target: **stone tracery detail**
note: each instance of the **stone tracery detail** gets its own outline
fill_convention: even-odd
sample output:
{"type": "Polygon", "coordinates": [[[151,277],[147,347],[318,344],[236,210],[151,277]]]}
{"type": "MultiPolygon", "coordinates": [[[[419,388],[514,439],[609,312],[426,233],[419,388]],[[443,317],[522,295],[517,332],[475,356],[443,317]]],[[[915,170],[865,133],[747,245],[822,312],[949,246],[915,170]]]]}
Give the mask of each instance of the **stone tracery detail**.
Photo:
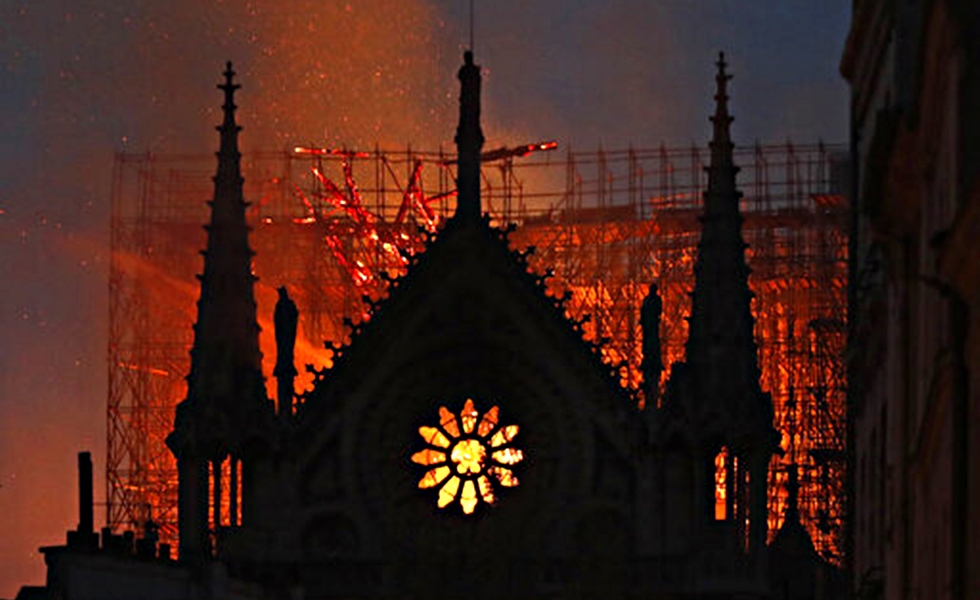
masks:
{"type": "Polygon", "coordinates": [[[513,441],[519,431],[518,425],[501,426],[499,422],[499,406],[494,406],[481,415],[472,399],[467,399],[458,416],[444,406],[439,408],[439,427],[423,426],[418,430],[427,447],[413,454],[411,458],[412,462],[430,468],[418,482],[419,489],[439,488],[437,502],[438,508],[446,508],[458,501],[464,514],[472,514],[480,503],[491,505],[496,503],[495,486],[516,487],[520,483],[512,468],[524,459],[523,451],[513,446],[513,441]]]}

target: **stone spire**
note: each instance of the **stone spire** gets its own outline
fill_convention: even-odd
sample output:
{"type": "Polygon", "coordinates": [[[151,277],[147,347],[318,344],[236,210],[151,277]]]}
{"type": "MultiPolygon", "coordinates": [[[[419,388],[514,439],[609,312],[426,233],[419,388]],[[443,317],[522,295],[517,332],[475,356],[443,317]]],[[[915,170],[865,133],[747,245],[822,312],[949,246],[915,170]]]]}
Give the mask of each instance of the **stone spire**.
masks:
{"type": "Polygon", "coordinates": [[[472,51],[465,51],[464,56],[464,65],[459,69],[458,77],[461,83],[460,106],[460,115],[455,140],[457,147],[457,186],[458,190],[456,216],[458,220],[477,221],[481,215],[480,184],[480,155],[484,141],[484,137],[480,126],[480,101],[481,79],[479,66],[474,64],[472,51]]]}
{"type": "Polygon", "coordinates": [[[264,426],[269,408],[262,375],[259,335],[253,286],[256,280],[251,267],[252,251],[249,246],[238,142],[239,127],[235,119],[234,93],[239,87],[234,81],[232,66],[229,61],[224,73],[225,82],[217,87],[224,92],[223,121],[219,127],[220,143],[210,221],[205,227],[207,238],[200,292],[186,399],[177,406],[174,428],[166,442],[178,461],[178,522],[181,560],[193,563],[203,562],[214,550],[210,535],[209,508],[213,509],[212,522],[216,530],[222,528],[221,505],[227,498],[231,520],[227,525],[237,526],[238,491],[237,487],[238,467],[246,440],[253,441],[264,426]],[[230,464],[230,484],[225,491],[218,477],[209,485],[209,462],[214,472],[219,472],[226,461],[230,464]]]}
{"type": "Polygon", "coordinates": [[[208,440],[196,439],[197,444],[206,443],[208,455],[224,454],[231,450],[240,420],[265,399],[256,308],[253,286],[257,278],[252,273],[251,259],[254,253],[249,246],[246,219],[247,204],[244,200],[238,143],[239,126],[235,119],[234,93],[240,86],[233,81],[235,73],[229,61],[224,73],[225,82],[217,87],[224,92],[223,123],[216,128],[220,133],[217,173],[214,178],[214,199],[210,202],[211,218],[205,229],[208,233],[203,273],[198,276],[201,286],[188,381],[187,409],[178,410],[176,429],[181,429],[182,413],[189,410],[196,414],[195,431],[207,433],[208,440]],[[203,416],[220,422],[202,423],[203,416]]]}
{"type": "Polygon", "coordinates": [[[713,121],[713,137],[710,143],[711,162],[708,168],[708,186],[705,192],[701,235],[695,267],[695,280],[686,353],[687,366],[696,376],[698,410],[716,414],[715,418],[728,429],[749,422],[769,434],[772,426],[772,400],[760,390],[756,346],[753,333],[754,322],[750,307],[753,295],[748,286],[749,269],[746,263],[739,204],[742,195],[735,186],[738,167],[734,166],[730,126],[732,119],[728,111],[727,83],[732,77],[725,72],[724,54],[720,54],[718,61],[716,107],[713,121]]]}

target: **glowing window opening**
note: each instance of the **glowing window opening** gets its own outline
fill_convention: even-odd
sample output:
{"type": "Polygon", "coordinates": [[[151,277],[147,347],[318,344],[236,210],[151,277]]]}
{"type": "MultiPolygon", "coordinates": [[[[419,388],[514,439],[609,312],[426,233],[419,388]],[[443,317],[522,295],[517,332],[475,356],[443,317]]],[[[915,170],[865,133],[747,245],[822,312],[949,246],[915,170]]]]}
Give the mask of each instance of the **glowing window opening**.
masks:
{"type": "Polygon", "coordinates": [[[444,406],[439,408],[439,426],[421,426],[418,431],[427,447],[411,456],[411,461],[429,468],[417,484],[419,489],[439,488],[436,504],[442,510],[458,503],[464,514],[473,514],[480,503],[491,506],[497,502],[495,487],[516,487],[520,483],[512,467],[524,460],[523,452],[514,446],[513,441],[520,431],[517,425],[499,426],[499,406],[493,406],[481,416],[472,399],[467,399],[457,416],[444,406]]]}
{"type": "Polygon", "coordinates": [[[727,447],[722,447],[721,451],[716,455],[714,460],[715,474],[714,479],[715,483],[714,496],[715,500],[714,507],[714,514],[715,520],[720,521],[728,520],[728,489],[728,452],[727,447]]]}

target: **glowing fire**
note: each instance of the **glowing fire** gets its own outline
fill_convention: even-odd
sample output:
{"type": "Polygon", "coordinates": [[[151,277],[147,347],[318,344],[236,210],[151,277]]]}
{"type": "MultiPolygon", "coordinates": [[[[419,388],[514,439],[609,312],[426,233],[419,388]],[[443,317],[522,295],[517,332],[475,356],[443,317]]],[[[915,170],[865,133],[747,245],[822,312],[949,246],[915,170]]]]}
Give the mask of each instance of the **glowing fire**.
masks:
{"type": "Polygon", "coordinates": [[[715,471],[715,507],[714,512],[715,516],[715,520],[722,521],[727,519],[727,469],[728,453],[727,448],[723,447],[721,451],[716,456],[714,461],[715,471]]]}
{"type": "Polygon", "coordinates": [[[481,418],[472,399],[467,399],[458,417],[445,407],[439,407],[439,427],[422,426],[418,432],[429,447],[412,455],[411,461],[430,468],[419,482],[418,487],[423,490],[440,486],[437,503],[440,508],[446,508],[458,498],[464,514],[473,514],[480,500],[489,505],[496,503],[493,480],[502,487],[516,487],[520,482],[510,467],[524,460],[523,452],[510,445],[520,429],[515,425],[499,426],[499,407],[493,405],[481,418]]]}
{"type": "MultiPolygon", "coordinates": [[[[422,162],[403,162],[402,178],[383,216],[353,182],[354,156],[327,148],[325,152],[298,152],[313,162],[305,192],[294,190],[289,182],[281,184],[289,208],[252,213],[253,235],[262,350],[267,366],[275,359],[275,347],[271,317],[277,285],[288,285],[302,311],[295,355],[300,373],[294,384],[297,393],[310,389],[315,377],[302,366],[330,367],[331,353],[323,348],[323,341],[345,342],[350,331],[336,324],[341,314],[360,321],[368,317],[361,296],[378,298],[387,292],[384,275],[404,274],[407,255],[424,248],[425,232],[445,214],[433,202],[451,197],[444,186],[435,195],[424,194],[422,162]]],[[[819,552],[832,560],[840,556],[844,466],[832,449],[843,448],[835,423],[843,423],[842,391],[846,383],[838,357],[844,347],[844,314],[829,311],[846,285],[846,237],[824,237],[811,223],[784,228],[799,239],[800,248],[819,248],[816,256],[835,279],[818,280],[816,268],[787,242],[763,237],[785,235],[762,220],[769,217],[746,212],[745,227],[756,326],[763,389],[772,393],[784,454],[773,459],[769,476],[769,535],[781,526],[787,498],[784,487],[787,464],[800,464],[800,512],[819,552]]],[[[546,280],[548,293],[557,299],[569,294],[564,306],[569,318],[579,322],[587,340],[606,340],[601,351],[606,364],[617,365],[621,383],[635,390],[640,385],[641,335],[637,316],[650,282],[657,281],[664,306],[660,330],[664,369],[659,383],[662,388],[674,363],[683,359],[697,239],[697,194],[678,193],[651,198],[655,210],[641,219],[632,213],[569,211],[526,222],[509,236],[514,249],[536,246],[530,267],[539,274],[554,268],[554,276],[546,280]],[[622,248],[653,239],[643,265],[636,265],[622,248]]],[[[183,381],[192,334],[189,325],[181,333],[174,356],[160,355],[150,342],[113,362],[121,390],[139,380],[147,389],[139,424],[139,447],[150,449],[142,469],[110,482],[111,489],[132,492],[132,506],[151,506],[163,540],[175,540],[176,475],[173,460],[162,441],[173,425],[173,407],[187,392],[183,381]]],[[[480,424],[465,411],[435,428],[446,438],[446,445],[427,444],[425,458],[432,489],[441,484],[449,503],[489,503],[496,487],[517,482],[511,467],[521,461],[524,454],[513,446],[495,447],[485,431],[467,436],[460,427],[480,424]],[[464,438],[476,443],[458,447],[457,460],[452,455],[464,438]],[[472,472],[478,463],[486,485],[472,472]]],[[[156,328],[193,322],[198,287],[191,277],[201,267],[195,251],[204,245],[198,219],[191,219],[180,236],[158,244],[159,252],[152,257],[116,252],[112,259],[158,303],[147,305],[156,328]],[[167,247],[187,248],[187,257],[165,264],[167,247]]],[[[724,504],[725,487],[716,480],[716,511],[724,504]]],[[[442,168],[442,160],[429,159],[426,167],[442,168]]],[[[517,434],[510,435],[498,428],[501,444],[517,434]]],[[[275,398],[276,386],[270,377],[267,391],[275,398]]],[[[138,515],[122,523],[140,522],[138,515]]]]}

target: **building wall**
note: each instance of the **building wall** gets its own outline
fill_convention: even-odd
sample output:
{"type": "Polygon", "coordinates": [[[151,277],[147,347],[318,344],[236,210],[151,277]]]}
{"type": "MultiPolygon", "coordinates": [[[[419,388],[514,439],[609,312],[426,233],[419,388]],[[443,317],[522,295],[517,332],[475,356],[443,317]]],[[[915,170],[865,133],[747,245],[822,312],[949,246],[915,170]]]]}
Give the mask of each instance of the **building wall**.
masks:
{"type": "Polygon", "coordinates": [[[196,572],[175,562],[133,558],[124,554],[101,551],[80,551],[63,547],[44,549],[48,568],[45,588],[25,588],[17,597],[51,600],[182,600],[192,598],[210,598],[214,600],[255,600],[263,597],[261,588],[229,577],[223,564],[214,563],[196,572]]]}
{"type": "Polygon", "coordinates": [[[859,597],[960,599],[980,597],[979,578],[968,569],[970,551],[980,551],[980,506],[977,501],[980,444],[972,440],[980,410],[980,356],[975,315],[980,315],[980,256],[976,251],[980,222],[976,149],[976,77],[978,22],[975,1],[855,1],[853,23],[842,62],[842,72],[852,85],[852,148],[856,169],[851,342],[848,355],[855,464],[851,563],[854,587],[859,597]]]}

